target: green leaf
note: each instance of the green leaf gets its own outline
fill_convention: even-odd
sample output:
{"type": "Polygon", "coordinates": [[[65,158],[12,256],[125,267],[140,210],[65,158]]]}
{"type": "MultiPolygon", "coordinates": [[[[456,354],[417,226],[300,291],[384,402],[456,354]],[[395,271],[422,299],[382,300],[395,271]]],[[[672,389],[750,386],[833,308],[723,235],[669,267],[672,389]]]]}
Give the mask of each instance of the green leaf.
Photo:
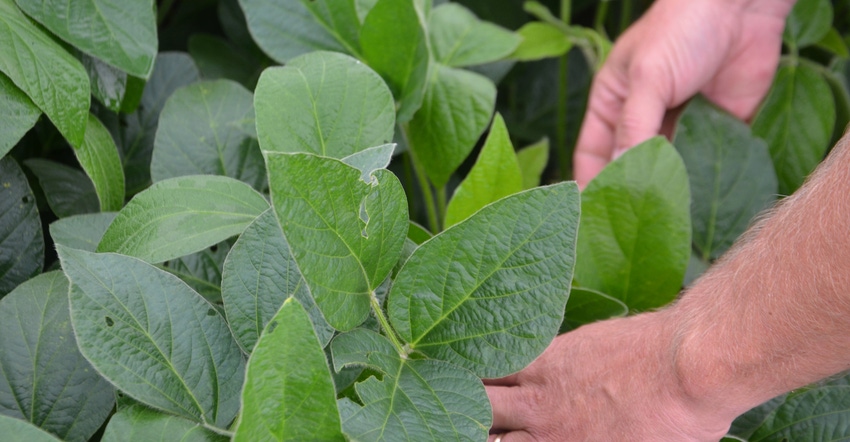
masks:
{"type": "Polygon", "coordinates": [[[331,344],[335,371],[349,365],[366,365],[383,373],[383,380],[372,377],[354,386],[364,405],[357,404],[348,399],[339,400],[344,433],[354,440],[391,441],[406,441],[485,440],[492,421],[492,412],[482,383],[476,376],[466,370],[442,361],[432,360],[414,360],[401,357],[385,337],[362,328],[336,337],[331,344]]]}
{"type": "Polygon", "coordinates": [[[11,157],[0,158],[0,299],[20,284],[41,271],[44,264],[44,241],[41,223],[34,195],[22,170],[11,157]]]}
{"type": "Polygon", "coordinates": [[[767,416],[763,422],[748,439],[752,442],[782,440],[794,441],[801,440],[846,440],[850,435],[850,386],[831,386],[812,389],[806,392],[790,396],[780,405],[767,416]]]}
{"type": "Polygon", "coordinates": [[[778,184],[766,143],[753,135],[749,127],[744,123],[701,98],[691,101],[680,118],[674,144],[682,157],[688,171],[690,187],[692,191],[691,215],[693,227],[693,243],[701,259],[708,262],[717,258],[732,246],[734,241],[746,230],[754,216],[771,205],[775,200],[778,184]]]}
{"type": "Polygon", "coordinates": [[[19,89],[7,76],[0,72],[0,159],[4,157],[35,124],[41,114],[40,110],[24,92],[19,89]]]}
{"type": "Polygon", "coordinates": [[[271,3],[261,0],[240,0],[251,34],[259,46],[272,58],[282,64],[286,64],[293,58],[312,51],[323,50],[348,53],[354,55],[358,54],[358,34],[360,27],[354,0],[284,0],[271,3]]]}
{"type": "Polygon", "coordinates": [[[38,276],[22,284],[0,301],[0,404],[0,414],[27,420],[65,440],[74,441],[87,441],[103,423],[114,407],[113,387],[95,371],[78,350],[71,324],[68,301],[68,281],[61,272],[50,272],[38,276]]]}
{"type": "Polygon", "coordinates": [[[360,171],[337,160],[308,154],[289,154],[267,153],[266,159],[270,182],[273,206],[293,255],[319,307],[330,325],[339,330],[349,330],[361,324],[369,314],[371,293],[386,279],[398,259],[408,228],[407,204],[402,186],[394,174],[386,170],[375,171],[370,182],[362,182],[360,171]]]}
{"type": "Polygon", "coordinates": [[[732,435],[740,438],[746,441],[762,424],[768,416],[781,405],[783,404],[788,396],[787,394],[782,394],[756,407],[737,417],[732,423],[727,436],[732,435]]]}
{"type": "Polygon", "coordinates": [[[850,120],[850,82],[841,78],[842,63],[844,69],[850,71],[850,59],[840,62],[834,63],[831,70],[824,73],[824,78],[829,86],[833,95],[835,102],[835,122],[831,139],[829,144],[833,146],[840,140],[844,133],[850,120]]]}
{"type": "Polygon", "coordinates": [[[89,76],[93,96],[109,109],[116,113],[121,112],[129,113],[134,111],[139,104],[144,84],[144,79],[130,76],[125,72],[94,57],[81,53],[81,60],[89,76]]]}
{"type": "Polygon", "coordinates": [[[133,114],[126,116],[115,138],[121,150],[126,179],[126,190],[130,196],[150,186],[150,164],[160,113],[168,98],[174,91],[199,79],[199,73],[192,60],[186,53],[166,52],[158,54],[153,72],[144,89],[139,107],[133,114]]]}
{"type": "Polygon", "coordinates": [[[539,141],[517,151],[516,155],[522,175],[523,189],[527,190],[541,185],[541,178],[549,159],[549,142],[548,138],[544,138],[539,141]]]}
{"type": "Polygon", "coordinates": [[[50,236],[55,243],[71,248],[94,252],[102,238],[108,227],[116,217],[117,213],[95,213],[91,214],[76,215],[58,220],[50,224],[49,229],[50,236]]]}
{"type": "Polygon", "coordinates": [[[16,0],[19,7],[26,13],[62,39],[82,50],[120,69],[138,77],[148,78],[152,69],[158,46],[155,15],[150,0],[76,0],[72,2],[62,1],[16,0]]]}
{"type": "Polygon", "coordinates": [[[170,96],[161,112],[151,162],[151,176],[154,182],[182,176],[203,174],[227,176],[247,183],[256,189],[263,190],[266,181],[263,159],[256,139],[254,119],[253,94],[237,83],[229,80],[216,80],[191,84],[176,91],[170,96]]]}
{"type": "Polygon", "coordinates": [[[457,187],[447,208],[445,218],[445,226],[449,227],[467,218],[486,205],[522,190],[522,176],[515,152],[506,127],[501,115],[496,114],[488,136],[476,162],[466,177],[457,187]]]}
{"type": "Polygon", "coordinates": [[[57,250],[64,271],[72,283],[70,294],[71,318],[81,352],[104,377],[134,399],[156,408],[206,424],[225,428],[237,414],[244,371],[242,355],[224,319],[212,305],[174,276],[135,258],[114,254],[96,254],[58,246],[57,250]]]}
{"type": "Polygon", "coordinates": [[[561,29],[548,23],[534,21],[526,24],[516,32],[523,40],[509,57],[521,61],[530,61],[563,56],[572,48],[573,44],[561,29]]]}
{"type": "Polygon", "coordinates": [[[200,424],[178,417],[161,413],[140,405],[134,405],[118,411],[110,420],[103,435],[102,442],[133,442],[137,441],[154,442],[169,442],[173,441],[190,442],[224,442],[228,439],[203,428],[200,424]]]}
{"type": "Polygon", "coordinates": [[[446,3],[432,10],[429,18],[428,29],[432,49],[437,61],[442,64],[454,67],[460,67],[484,64],[500,60],[511,54],[521,41],[519,36],[499,26],[480,20],[470,11],[465,7],[456,3],[446,3]]]}
{"type": "Polygon", "coordinates": [[[676,150],[663,138],[655,137],[629,150],[621,157],[608,165],[582,192],[582,223],[579,235],[575,273],[576,285],[602,292],[622,301],[632,310],[641,311],[661,306],[673,300],[681,288],[690,255],[691,232],[689,183],[685,167],[676,150]]]}
{"type": "Polygon", "coordinates": [[[197,252],[241,233],[252,221],[270,206],[264,197],[246,184],[232,178],[202,175],[174,178],[158,182],[132,199],[120,212],[105,234],[98,248],[98,252],[116,252],[136,257],[152,263],[160,262],[197,252]]]}
{"type": "Polygon", "coordinates": [[[164,265],[165,270],[177,276],[193,289],[209,301],[213,303],[221,303],[222,299],[221,290],[222,267],[230,249],[229,244],[225,241],[195,253],[167,261],[164,265]]]}
{"type": "Polygon", "coordinates": [[[786,20],[786,27],[783,36],[785,43],[792,47],[799,48],[809,46],[818,42],[828,33],[833,21],[833,9],[829,0],[798,0],[794,5],[786,20]]]}
{"type": "Polygon", "coordinates": [[[752,124],[753,133],[767,142],[779,182],[779,194],[790,195],[801,185],[805,178],[822,160],[829,145],[835,119],[835,106],[830,88],[821,75],[812,67],[803,64],[795,66],[781,66],[777,73],[772,88],[752,124]]]}
{"type": "Polygon", "coordinates": [[[586,324],[615,317],[622,317],[627,315],[629,311],[628,307],[621,301],[597,291],[579,288],[572,288],[570,294],[565,311],[564,320],[559,331],[561,334],[586,324]]]}
{"type": "Polygon", "coordinates": [[[119,211],[124,204],[125,186],[124,175],[116,145],[111,135],[101,122],[93,115],[89,114],[88,124],[83,144],[74,151],[81,166],[93,183],[98,198],[101,211],[119,211]]]}
{"type": "Polygon", "coordinates": [[[233,441],[254,441],[265,440],[288,441],[318,440],[327,441],[344,441],[340,426],[340,418],[336,405],[335,387],[322,346],[315,334],[309,317],[300,303],[289,297],[265,329],[253,352],[246,369],[245,387],[242,393],[243,407],[233,441]]]}
{"type": "Polygon", "coordinates": [[[371,147],[389,143],[392,139],[395,121],[394,106],[391,93],[384,82],[375,72],[356,60],[343,54],[322,52],[309,54],[292,60],[287,66],[267,69],[260,77],[255,96],[255,105],[257,112],[257,130],[262,150],[280,152],[305,152],[337,158],[341,158],[371,147]]]}
{"type": "Polygon", "coordinates": [[[391,143],[369,148],[340,159],[343,163],[356,168],[361,171],[361,180],[365,182],[370,181],[370,176],[376,171],[380,169],[384,169],[389,166],[396,144],[391,143]]]}
{"type": "Polygon", "coordinates": [[[411,239],[416,245],[420,245],[426,241],[432,238],[433,236],[427,229],[420,225],[412,221],[409,223],[408,238],[411,239]]]}
{"type": "Polygon", "coordinates": [[[231,249],[223,268],[221,291],[228,322],[240,346],[250,354],[263,329],[288,297],[296,297],[307,310],[323,348],[333,336],[333,330],[327,323],[315,303],[295,261],[273,210],[269,209],[248,226],[231,249]]]}
{"type": "Polygon", "coordinates": [[[80,62],[72,56],[27,18],[18,8],[12,0],[0,0],[0,41],[5,42],[0,47],[0,72],[5,73],[48,117],[72,146],[79,146],[83,141],[90,102],[90,89],[88,76],[80,62]]]}
{"type": "Polygon", "coordinates": [[[13,435],[19,440],[25,440],[29,442],[57,442],[61,440],[26,421],[2,415],[0,415],[0,434],[13,435]]]}
{"type": "Polygon", "coordinates": [[[422,104],[425,93],[430,61],[428,42],[424,20],[412,1],[378,0],[364,20],[361,32],[361,41],[363,57],[367,63],[384,78],[398,103],[397,118],[400,123],[409,121],[422,104]]]}
{"type": "Polygon", "coordinates": [[[470,370],[480,377],[496,378],[518,371],[539,355],[553,339],[562,321],[571,282],[579,214],[579,193],[574,182],[566,182],[521,192],[487,206],[465,221],[443,232],[417,248],[396,276],[389,295],[387,309],[393,326],[410,347],[436,359],[445,360],[470,370]]]}
{"type": "Polygon", "coordinates": [[[33,158],[23,162],[36,176],[43,190],[49,206],[56,216],[60,218],[81,214],[98,212],[100,205],[94,185],[87,175],[80,170],[57,162],[37,158],[33,158]]]}
{"type": "Polygon", "coordinates": [[[848,49],[848,43],[843,40],[843,38],[839,32],[835,27],[831,27],[824,37],[817,43],[817,47],[827,50],[840,57],[845,59],[850,58],[850,49],[848,49]]]}
{"type": "Polygon", "coordinates": [[[238,47],[229,41],[213,35],[203,34],[195,34],[188,39],[188,50],[204,78],[208,80],[225,79],[236,81],[252,91],[255,87],[265,60],[238,47]]]}
{"type": "Polygon", "coordinates": [[[496,90],[492,82],[483,76],[467,71],[441,66],[436,66],[422,106],[408,125],[407,130],[409,146],[423,166],[432,183],[438,188],[444,186],[452,174],[467,157],[490,122],[495,104],[496,90]]]}

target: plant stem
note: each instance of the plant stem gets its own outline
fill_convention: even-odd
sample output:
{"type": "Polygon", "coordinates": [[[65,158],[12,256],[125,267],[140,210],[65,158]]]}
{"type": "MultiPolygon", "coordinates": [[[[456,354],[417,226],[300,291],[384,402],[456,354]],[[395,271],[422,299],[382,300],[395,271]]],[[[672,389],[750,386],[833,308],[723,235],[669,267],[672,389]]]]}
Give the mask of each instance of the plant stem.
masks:
{"type": "Polygon", "coordinates": [[[214,426],[207,423],[203,423],[202,426],[206,429],[212,432],[225,437],[232,438],[235,434],[234,432],[228,431],[214,426]]]}
{"type": "Polygon", "coordinates": [[[446,188],[447,187],[443,186],[436,191],[437,206],[438,214],[438,220],[439,226],[437,229],[441,231],[445,222],[445,219],[447,207],[447,195],[446,188]]]}
{"type": "Polygon", "coordinates": [[[618,35],[623,33],[627,29],[631,23],[633,12],[634,7],[633,0],[622,0],[620,12],[621,12],[620,19],[620,27],[618,35]]]}
{"type": "Polygon", "coordinates": [[[418,220],[418,206],[415,202],[414,191],[414,175],[411,156],[411,152],[408,150],[404,155],[403,165],[404,185],[405,194],[408,202],[409,216],[411,220],[418,220]]]}
{"type": "Polygon", "coordinates": [[[439,233],[438,211],[434,199],[433,190],[422,166],[412,149],[409,149],[413,166],[424,198],[429,222],[429,226],[433,234],[439,233]]]}
{"type": "Polygon", "coordinates": [[[561,0],[561,14],[560,18],[565,24],[569,25],[571,21],[571,0],[561,0]]]}
{"type": "Polygon", "coordinates": [[[401,357],[406,358],[408,354],[400,340],[395,334],[381,308],[381,306],[374,291],[370,291],[370,300],[371,306],[382,328],[398,352],[401,357]]]}
{"type": "MultiPolygon", "coordinates": [[[[563,181],[571,176],[572,168],[572,147],[567,145],[567,126],[566,122],[567,118],[568,91],[569,69],[569,52],[560,58],[559,64],[558,98],[556,112],[556,137],[555,142],[557,147],[560,151],[559,157],[560,177],[563,181]]],[[[571,19],[571,0],[561,0],[561,20],[568,26],[571,19]]]]}
{"type": "Polygon", "coordinates": [[[607,17],[610,5],[610,1],[601,1],[597,9],[594,21],[594,27],[600,35],[607,36],[607,33],[605,29],[605,21],[607,17]]]}

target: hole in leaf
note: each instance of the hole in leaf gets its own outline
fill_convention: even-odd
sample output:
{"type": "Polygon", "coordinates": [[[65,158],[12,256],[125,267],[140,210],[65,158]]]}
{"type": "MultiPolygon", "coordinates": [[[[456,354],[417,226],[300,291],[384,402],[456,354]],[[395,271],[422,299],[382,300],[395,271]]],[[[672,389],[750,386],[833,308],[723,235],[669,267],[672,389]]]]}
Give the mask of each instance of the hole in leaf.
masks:
{"type": "Polygon", "coordinates": [[[107,316],[106,318],[105,316],[105,321],[108,327],[112,327],[114,324],[114,322],[112,318],[107,316]]]}
{"type": "Polygon", "coordinates": [[[278,324],[278,322],[276,321],[274,321],[269,324],[268,333],[272,333],[276,328],[278,324]]]}
{"type": "Polygon", "coordinates": [[[32,199],[30,195],[26,195],[22,197],[22,203],[27,204],[31,203],[32,199]]]}
{"type": "Polygon", "coordinates": [[[213,253],[217,252],[218,248],[218,244],[211,246],[209,250],[213,253]]]}
{"type": "Polygon", "coordinates": [[[216,313],[215,309],[211,308],[210,308],[207,313],[207,316],[215,316],[216,314],[216,313]]]}

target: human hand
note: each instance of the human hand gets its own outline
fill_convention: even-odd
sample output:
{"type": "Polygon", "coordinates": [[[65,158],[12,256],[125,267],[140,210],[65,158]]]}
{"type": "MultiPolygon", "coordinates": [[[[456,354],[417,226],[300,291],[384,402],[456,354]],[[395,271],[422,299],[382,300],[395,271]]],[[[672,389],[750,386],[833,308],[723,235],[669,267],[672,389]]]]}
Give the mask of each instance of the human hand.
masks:
{"type": "Polygon", "coordinates": [[[524,370],[507,378],[484,381],[493,408],[494,422],[489,441],[494,442],[499,436],[501,442],[554,441],[716,441],[723,437],[737,413],[702,406],[700,402],[687,394],[674,367],[673,331],[666,311],[590,324],[556,338],[552,344],[540,357],[524,370]]]}
{"type": "Polygon", "coordinates": [[[587,109],[574,156],[574,178],[582,188],[612,160],[628,148],[660,133],[671,136],[674,120],[669,112],[699,92],[715,103],[743,120],[749,120],[770,87],[779,59],[785,18],[793,5],[794,0],[658,0],[615,44],[605,64],[595,77],[591,90],[587,109]]]}

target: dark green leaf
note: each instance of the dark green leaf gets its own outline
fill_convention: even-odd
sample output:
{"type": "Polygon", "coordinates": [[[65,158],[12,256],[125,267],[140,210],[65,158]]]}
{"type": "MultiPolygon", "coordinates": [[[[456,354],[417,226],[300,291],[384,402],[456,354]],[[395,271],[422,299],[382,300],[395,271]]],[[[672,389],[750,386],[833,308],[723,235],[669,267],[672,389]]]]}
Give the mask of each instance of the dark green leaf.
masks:
{"type": "Polygon", "coordinates": [[[154,263],[184,256],[204,249],[240,233],[258,216],[270,206],[264,197],[246,184],[231,178],[216,176],[200,175],[168,179],[157,183],[135,197],[121,211],[105,234],[98,248],[99,252],[116,252],[136,257],[154,263]]]}
{"type": "Polygon", "coordinates": [[[94,214],[87,214],[68,217],[58,220],[49,225],[49,229],[50,235],[55,243],[71,248],[94,252],[105,232],[114,219],[117,213],[96,213],[94,214]]]}
{"type": "Polygon", "coordinates": [[[692,100],[681,116],[674,143],[686,166],[692,191],[691,213],[693,228],[693,243],[702,260],[709,262],[723,254],[746,229],[755,215],[770,206],[775,201],[778,186],[776,176],[766,143],[752,135],[750,128],[743,122],[713,106],[703,99],[692,100]]]}
{"type": "Polygon", "coordinates": [[[161,413],[141,405],[134,405],[118,411],[110,420],[103,435],[102,442],[134,442],[138,441],[153,442],[169,442],[173,441],[188,442],[224,442],[228,439],[203,428],[200,424],[178,417],[161,413]]]}
{"type": "Polygon", "coordinates": [[[256,140],[252,94],[239,84],[229,80],[217,80],[192,84],[176,91],[169,98],[161,112],[151,163],[151,176],[154,182],[182,176],[207,174],[227,176],[246,182],[256,189],[262,190],[266,183],[263,159],[256,140]]]}
{"type": "Polygon", "coordinates": [[[18,88],[7,76],[0,72],[0,158],[4,157],[35,124],[41,114],[40,110],[25,93],[18,88]]]}
{"type": "Polygon", "coordinates": [[[389,296],[387,308],[391,322],[400,335],[412,348],[434,358],[451,362],[468,369],[482,377],[500,377],[519,370],[536,358],[553,339],[562,321],[571,281],[579,214],[579,196],[575,182],[566,183],[524,191],[487,206],[465,221],[443,232],[417,248],[396,276],[389,296]]]}
{"type": "Polygon", "coordinates": [[[622,301],[632,310],[645,310],[661,306],[674,299],[681,288],[691,251],[690,193],[686,169],[676,150],[663,138],[657,137],[629,150],[621,157],[608,165],[582,192],[582,221],[578,242],[575,279],[578,286],[599,291],[622,301]]]}
{"type": "Polygon", "coordinates": [[[586,324],[615,317],[622,317],[628,314],[628,307],[621,301],[599,292],[592,290],[577,288],[572,288],[565,310],[564,321],[561,326],[560,334],[575,329],[586,324]]]}
{"type": "Polygon", "coordinates": [[[496,88],[487,78],[467,71],[441,66],[436,66],[421,108],[409,123],[407,131],[409,146],[423,166],[432,183],[438,187],[444,186],[451,175],[469,154],[489,123],[495,106],[496,88]]]}
{"type": "Polygon", "coordinates": [[[520,37],[509,31],[493,24],[479,20],[471,11],[457,3],[446,3],[432,10],[429,18],[428,29],[432,49],[437,61],[447,66],[458,67],[477,65],[497,61],[511,54],[521,41],[520,37]]]}
{"type": "Polygon", "coordinates": [[[113,408],[114,398],[112,386],[98,374],[79,352],[71,325],[68,301],[68,281],[61,272],[50,272],[38,276],[22,284],[0,301],[0,396],[0,414],[27,420],[67,441],[87,441],[103,423],[113,408]]]}
{"type": "Polygon", "coordinates": [[[224,319],[212,305],[174,276],[135,258],[114,254],[96,254],[58,246],[62,267],[72,284],[70,293],[71,317],[80,349],[85,356],[100,373],[125,393],[150,406],[209,425],[225,428],[236,415],[244,372],[244,361],[224,319]]]}
{"type": "Polygon", "coordinates": [[[365,18],[361,32],[361,42],[364,60],[382,76],[389,86],[398,104],[397,118],[400,123],[409,121],[422,104],[425,93],[430,61],[427,37],[423,18],[412,1],[378,0],[365,18]]]}
{"type": "Polygon", "coordinates": [[[769,441],[836,441],[850,439],[850,386],[830,386],[813,389],[796,395],[790,396],[770,413],[748,439],[750,442],[769,441]]]}
{"type": "Polygon", "coordinates": [[[829,0],[797,0],[787,18],[783,39],[788,45],[796,48],[808,46],[817,43],[829,32],[833,19],[833,9],[829,0]]]}
{"type": "Polygon", "coordinates": [[[42,430],[28,422],[18,419],[6,416],[0,415],[0,434],[9,435],[13,435],[19,440],[24,440],[28,442],[57,442],[61,440],[42,430]]]}
{"type": "Polygon", "coordinates": [[[197,34],[189,37],[188,48],[189,52],[197,65],[203,77],[208,80],[227,79],[235,81],[252,90],[256,85],[264,61],[257,57],[235,46],[231,42],[216,36],[205,34],[197,34]]]}
{"type": "Polygon", "coordinates": [[[264,440],[289,441],[320,440],[325,441],[345,441],[340,429],[340,417],[336,405],[335,388],[322,345],[317,338],[308,314],[297,300],[289,297],[265,329],[252,354],[246,369],[245,387],[242,393],[242,410],[233,441],[246,441],[250,442],[264,440]]]}
{"type": "Polygon", "coordinates": [[[35,174],[43,190],[49,206],[56,216],[60,218],[81,214],[98,212],[100,205],[94,185],[87,175],[78,169],[57,162],[36,158],[25,160],[24,164],[35,174]]]}
{"type": "Polygon", "coordinates": [[[777,74],[770,92],[753,122],[752,128],[754,134],[766,140],[773,160],[779,182],[779,192],[783,195],[790,195],[800,186],[805,178],[820,162],[823,158],[831,138],[835,117],[834,99],[827,83],[818,72],[811,67],[802,64],[795,66],[781,66],[777,74]]]}
{"type": "Polygon", "coordinates": [[[89,114],[88,124],[83,144],[74,151],[80,164],[93,184],[97,195],[101,211],[118,211],[123,207],[125,191],[125,180],[120,158],[114,140],[108,131],[94,115],[89,114]]]}
{"type": "Polygon", "coordinates": [[[572,48],[573,44],[561,29],[548,23],[534,21],[525,25],[516,32],[523,40],[510,56],[511,58],[522,61],[530,61],[546,58],[563,56],[572,48]]]}
{"type": "Polygon", "coordinates": [[[409,223],[408,238],[412,240],[415,244],[420,245],[426,241],[432,238],[433,236],[427,229],[420,225],[412,221],[409,223]]]}
{"type": "Polygon", "coordinates": [[[846,59],[850,57],[850,49],[848,49],[848,43],[844,41],[840,33],[835,27],[831,27],[824,37],[817,43],[818,47],[831,52],[839,57],[846,59]]]}
{"type": "Polygon", "coordinates": [[[44,264],[44,241],[41,223],[34,196],[23,172],[11,157],[0,158],[0,298],[31,277],[40,272],[44,264]]]}
{"type": "Polygon", "coordinates": [[[294,59],[285,67],[271,68],[264,71],[258,83],[255,104],[257,112],[257,132],[263,150],[281,152],[305,152],[337,158],[346,157],[367,148],[388,143],[392,140],[395,118],[392,96],[383,80],[368,67],[346,55],[327,52],[310,54],[294,59]]]}
{"type": "Polygon", "coordinates": [[[339,330],[349,330],[364,322],[370,310],[370,299],[374,291],[384,280],[397,262],[408,228],[407,204],[401,184],[391,172],[384,170],[375,171],[369,182],[362,181],[360,171],[337,160],[308,154],[290,154],[266,153],[273,205],[294,258],[316,301],[329,324],[339,330]]]}
{"type": "Polygon", "coordinates": [[[836,104],[835,123],[830,143],[833,147],[844,134],[850,121],[850,59],[834,64],[832,70],[824,73],[824,77],[832,92],[836,104]],[[846,71],[847,79],[841,79],[841,71],[842,67],[846,71]]]}
{"type": "Polygon", "coordinates": [[[496,114],[488,136],[476,162],[464,180],[458,185],[446,210],[444,223],[446,228],[464,220],[483,207],[504,197],[523,190],[522,181],[522,175],[513,146],[501,115],[496,114]]]}
{"type": "Polygon", "coordinates": [[[144,84],[144,80],[137,77],[130,76],[125,72],[89,55],[81,54],[81,60],[89,76],[92,90],[92,95],[113,112],[123,111],[127,113],[134,111],[138,105],[142,92],[142,87],[137,87],[137,83],[144,84]]]}
{"type": "Polygon", "coordinates": [[[336,371],[347,365],[364,365],[383,372],[383,380],[372,377],[354,386],[364,405],[360,406],[347,398],[339,401],[344,433],[354,440],[393,441],[445,441],[449,440],[468,441],[484,441],[492,421],[492,414],[482,382],[472,373],[446,362],[434,360],[414,360],[401,357],[385,337],[364,329],[360,329],[336,337],[331,346],[336,371]]]}
{"type": "Polygon", "coordinates": [[[520,149],[516,154],[520,169],[522,173],[523,185],[523,189],[527,190],[541,185],[541,178],[549,159],[549,151],[550,147],[548,138],[543,138],[538,142],[520,149]]]}
{"type": "Polygon", "coordinates": [[[768,401],[748,411],[735,419],[728,431],[729,435],[733,435],[741,438],[745,440],[751,436],[762,424],[769,415],[786,401],[787,394],[783,394],[768,401]]]}
{"type": "Polygon", "coordinates": [[[221,291],[229,324],[240,346],[250,354],[263,329],[287,298],[296,297],[309,313],[317,335],[325,347],[333,335],[333,330],[327,323],[315,303],[293,257],[273,210],[267,210],[246,228],[234,245],[224,265],[222,278],[221,291]]]}
{"type": "Polygon", "coordinates": [[[225,241],[195,253],[167,261],[165,270],[177,276],[194,290],[213,303],[221,303],[222,299],[221,289],[222,267],[230,248],[227,242],[225,241]]]}
{"type": "Polygon", "coordinates": [[[0,72],[5,73],[49,118],[72,146],[79,146],[83,141],[90,101],[90,89],[88,76],[81,63],[72,56],[33,23],[18,9],[13,0],[0,0],[0,41],[4,42],[0,47],[0,72]]]}

